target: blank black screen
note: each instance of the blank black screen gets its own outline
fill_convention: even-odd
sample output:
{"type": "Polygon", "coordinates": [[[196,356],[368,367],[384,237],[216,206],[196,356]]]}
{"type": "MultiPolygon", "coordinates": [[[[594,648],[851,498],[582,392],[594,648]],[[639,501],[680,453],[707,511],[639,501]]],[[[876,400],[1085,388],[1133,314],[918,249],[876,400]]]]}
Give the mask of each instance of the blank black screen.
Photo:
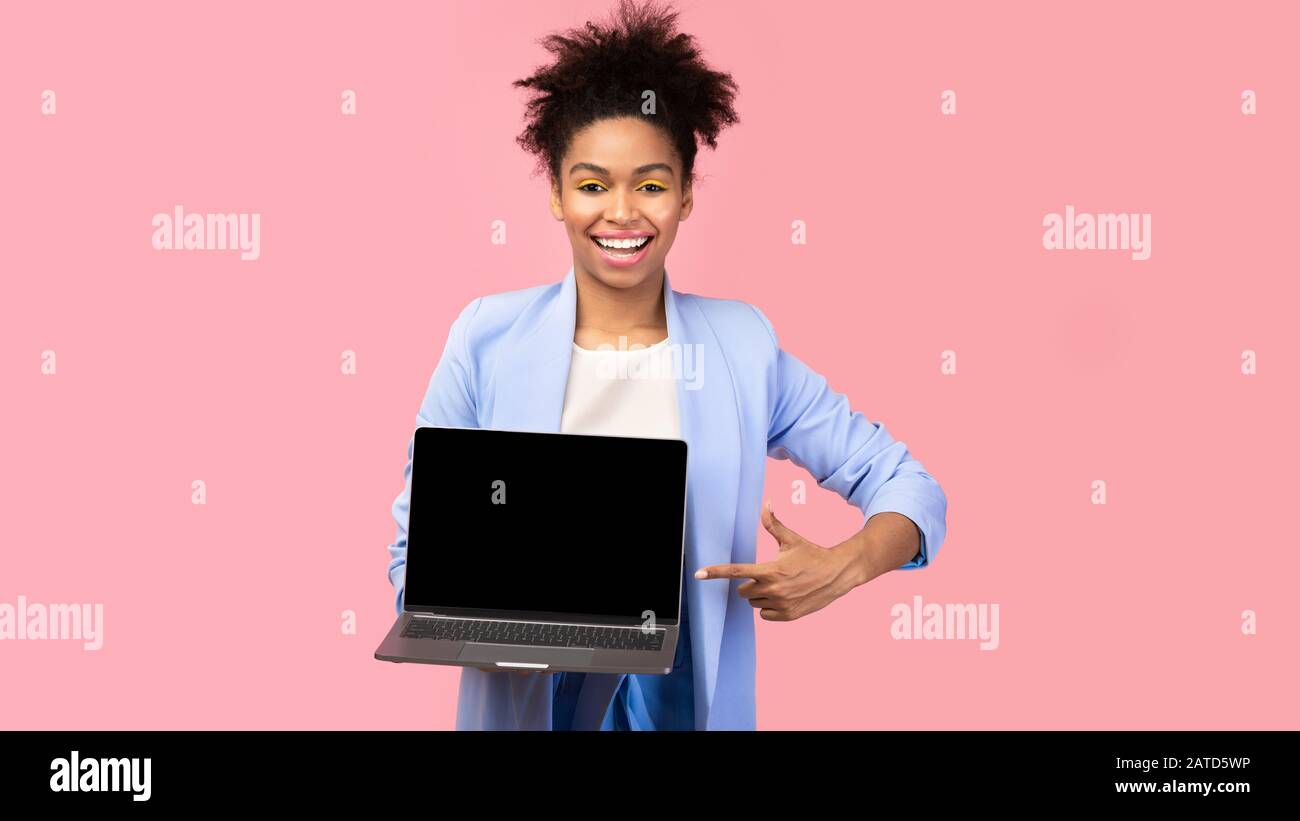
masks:
{"type": "Polygon", "coordinates": [[[676,623],[681,592],[687,447],[683,440],[424,427],[416,429],[412,465],[405,603],[408,609],[472,616],[502,615],[501,611],[525,611],[539,618],[605,617],[612,623],[641,624],[648,609],[660,625],[676,623]]]}

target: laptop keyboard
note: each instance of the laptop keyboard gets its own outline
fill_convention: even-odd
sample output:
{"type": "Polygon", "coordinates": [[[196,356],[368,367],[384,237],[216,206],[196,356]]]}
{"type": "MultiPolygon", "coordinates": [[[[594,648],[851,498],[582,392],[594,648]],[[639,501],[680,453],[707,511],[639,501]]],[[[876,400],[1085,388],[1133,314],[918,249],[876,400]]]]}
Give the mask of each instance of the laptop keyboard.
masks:
{"type": "Polygon", "coordinates": [[[661,628],[646,633],[639,626],[627,628],[528,622],[436,618],[412,618],[401,634],[402,638],[421,638],[499,644],[656,651],[662,648],[665,632],[661,628]]]}

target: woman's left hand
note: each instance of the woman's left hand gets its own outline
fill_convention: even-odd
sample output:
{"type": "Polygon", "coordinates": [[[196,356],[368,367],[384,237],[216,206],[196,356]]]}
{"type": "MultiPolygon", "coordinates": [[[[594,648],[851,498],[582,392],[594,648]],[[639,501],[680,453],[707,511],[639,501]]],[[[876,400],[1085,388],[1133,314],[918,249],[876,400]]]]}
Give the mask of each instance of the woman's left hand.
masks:
{"type": "Polygon", "coordinates": [[[769,502],[764,507],[761,518],[763,525],[778,542],[778,557],[773,561],[755,564],[728,564],[703,567],[696,574],[697,578],[717,579],[746,578],[750,580],[737,587],[737,592],[749,600],[752,606],[760,609],[760,617],[766,620],[791,621],[819,610],[865,581],[859,554],[853,551],[822,547],[804,538],[781,523],[774,515],[769,502]]]}

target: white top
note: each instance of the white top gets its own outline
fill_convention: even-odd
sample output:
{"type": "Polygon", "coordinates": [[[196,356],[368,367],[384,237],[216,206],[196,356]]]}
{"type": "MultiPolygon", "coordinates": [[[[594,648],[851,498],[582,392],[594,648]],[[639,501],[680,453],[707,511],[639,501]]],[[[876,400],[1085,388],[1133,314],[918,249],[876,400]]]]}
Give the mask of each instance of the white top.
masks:
{"type": "Polygon", "coordinates": [[[680,424],[677,388],[674,376],[672,349],[667,338],[651,346],[624,350],[589,350],[574,344],[564,403],[560,430],[564,433],[670,438],[680,438],[680,424]]]}

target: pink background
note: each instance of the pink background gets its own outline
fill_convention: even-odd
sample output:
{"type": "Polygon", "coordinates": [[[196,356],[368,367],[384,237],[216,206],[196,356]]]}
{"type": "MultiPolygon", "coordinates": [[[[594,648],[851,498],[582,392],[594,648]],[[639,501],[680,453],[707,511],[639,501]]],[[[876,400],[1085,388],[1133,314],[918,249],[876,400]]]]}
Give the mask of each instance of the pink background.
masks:
{"type": "MultiPolygon", "coordinates": [[[[749,300],[770,316],[783,343],[912,449],[947,492],[949,537],[929,569],[890,573],[802,621],[757,623],[759,728],[1298,728],[1296,480],[1296,193],[1300,179],[1300,62],[1294,4],[961,4],[679,2],[681,24],[738,83],[741,123],[700,154],[696,207],[667,260],[677,290],[749,300]],[[1136,262],[1127,251],[1045,251],[1041,218],[1069,204],[1082,212],[1152,213],[1152,258],[1136,262]],[[998,603],[1001,643],[891,640],[889,607],[917,594],[930,603],[998,603]],[[1241,351],[1258,351],[1259,374],[1240,374],[1241,351]],[[942,90],[957,91],[957,116],[939,114],[942,90]],[[808,245],[790,244],[792,220],[807,221],[808,245]],[[1108,504],[1090,504],[1092,480],[1107,481],[1108,504]],[[939,373],[943,350],[957,351],[958,374],[939,373]],[[1257,92],[1258,115],[1240,113],[1242,90],[1257,92]],[[1244,609],[1258,612],[1259,635],[1242,635],[1244,609]]],[[[0,728],[451,728],[459,671],[373,661],[372,653],[395,616],[386,571],[408,435],[452,317],[473,296],[558,280],[572,263],[567,238],[547,210],[545,183],[517,145],[524,95],[509,85],[548,58],[536,39],[606,12],[607,2],[471,2],[427,4],[6,4],[0,24],[0,233],[4,287],[0,301],[0,602],[104,603],[104,649],[88,653],[75,641],[0,641],[0,728]],[[151,215],[184,209],[262,213],[261,259],[244,263],[234,251],[153,251],[151,215]],[[341,91],[357,91],[358,116],[340,115],[341,91]],[[40,351],[57,351],[58,375],[40,374],[40,351]],[[44,88],[57,92],[58,115],[39,114],[44,88]],[[491,222],[507,221],[508,245],[490,244],[491,222]],[[359,374],[341,375],[340,354],[356,350],[359,374]],[[357,611],[358,635],[341,634],[342,610],[357,611]],[[190,504],[192,480],[207,482],[208,504],[190,504]]],[[[861,517],[790,463],[769,462],[768,493],[789,526],[824,545],[850,536],[861,517]],[[808,505],[790,504],[790,482],[808,478],[808,505]]],[[[776,553],[769,535],[758,532],[761,560],[776,553]]]]}

